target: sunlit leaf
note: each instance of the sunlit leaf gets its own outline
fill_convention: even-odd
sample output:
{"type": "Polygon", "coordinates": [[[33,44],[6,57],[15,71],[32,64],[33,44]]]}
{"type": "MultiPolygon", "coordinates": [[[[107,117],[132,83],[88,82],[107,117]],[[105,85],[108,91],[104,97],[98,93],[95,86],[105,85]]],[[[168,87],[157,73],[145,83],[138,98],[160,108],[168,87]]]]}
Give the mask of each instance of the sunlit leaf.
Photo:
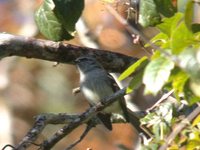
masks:
{"type": "Polygon", "coordinates": [[[192,124],[194,126],[198,125],[199,124],[200,126],[200,115],[198,115],[194,120],[192,124]]]}
{"type": "Polygon", "coordinates": [[[160,57],[160,58],[152,60],[147,66],[145,69],[143,80],[143,82],[145,85],[145,89],[146,93],[151,93],[155,95],[156,94],[160,91],[163,86],[167,81],[169,77],[170,73],[174,66],[174,63],[170,60],[168,58],[160,57]]]}
{"type": "Polygon", "coordinates": [[[159,116],[163,117],[165,121],[166,122],[170,124],[172,120],[173,116],[173,108],[174,108],[172,103],[168,102],[166,102],[159,106],[157,110],[156,109],[156,114],[159,116]]]}
{"type": "MultiPolygon", "coordinates": [[[[161,32],[155,36],[151,39],[151,42],[161,47],[161,48],[165,48],[167,47],[163,45],[166,45],[168,43],[169,39],[167,35],[161,32]]],[[[151,45],[148,43],[144,46],[147,47],[151,45]]]]}
{"type": "Polygon", "coordinates": [[[127,94],[133,92],[133,90],[138,88],[142,83],[143,75],[143,70],[139,72],[135,75],[133,77],[129,84],[129,85],[126,90],[126,92],[127,94]]]}
{"type": "Polygon", "coordinates": [[[181,13],[176,13],[173,17],[169,18],[165,18],[163,19],[163,23],[162,23],[156,26],[160,29],[161,33],[162,32],[168,35],[168,37],[171,37],[171,33],[174,31],[177,26],[178,22],[183,18],[183,14],[181,13]]]}
{"type": "Polygon", "coordinates": [[[175,54],[179,54],[182,50],[183,52],[184,48],[189,46],[193,44],[194,44],[193,37],[193,35],[191,31],[189,31],[184,22],[181,22],[177,27],[172,33],[171,40],[171,44],[172,52],[175,54]]]}
{"type": "Polygon", "coordinates": [[[168,150],[179,150],[179,148],[178,144],[174,145],[173,145],[169,147],[168,146],[168,150]]]}
{"type": "Polygon", "coordinates": [[[187,74],[184,72],[180,70],[175,74],[177,75],[173,75],[173,80],[172,78],[173,82],[172,80],[172,86],[175,91],[176,96],[179,97],[180,94],[183,94],[185,85],[187,80],[188,80],[189,77],[188,74],[187,74]]]}
{"type": "Polygon", "coordinates": [[[200,52],[199,48],[195,48],[189,47],[185,49],[184,50],[181,54],[180,52],[179,59],[179,66],[188,73],[191,78],[196,81],[200,81],[200,52]]]}
{"type": "Polygon", "coordinates": [[[160,116],[159,118],[155,113],[150,113],[148,114],[144,117],[145,118],[140,119],[141,124],[143,125],[148,124],[152,125],[159,121],[160,116]]]}
{"type": "Polygon", "coordinates": [[[191,150],[200,149],[200,141],[196,140],[190,140],[187,142],[186,149],[191,150]]]}
{"type": "Polygon", "coordinates": [[[129,67],[127,68],[129,69],[127,69],[120,75],[119,80],[123,80],[129,76],[136,71],[136,68],[137,70],[140,66],[141,68],[144,67],[148,62],[148,60],[146,56],[143,57],[129,67]]]}

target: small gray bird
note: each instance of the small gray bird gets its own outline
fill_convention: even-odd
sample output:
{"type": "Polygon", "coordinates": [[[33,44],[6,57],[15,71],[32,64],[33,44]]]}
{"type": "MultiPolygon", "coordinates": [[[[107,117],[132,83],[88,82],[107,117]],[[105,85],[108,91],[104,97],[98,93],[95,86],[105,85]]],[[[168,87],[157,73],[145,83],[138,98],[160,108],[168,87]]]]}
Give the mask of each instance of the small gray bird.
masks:
{"type": "MultiPolygon", "coordinates": [[[[84,57],[80,57],[75,60],[77,66],[80,74],[80,88],[85,97],[88,101],[91,106],[95,105],[103,99],[111,95],[117,91],[119,90],[119,88],[117,84],[111,75],[109,75],[98,61],[94,58],[90,56],[82,56],[84,57]]],[[[111,113],[121,113],[127,121],[128,122],[129,122],[129,118],[124,98],[120,98],[120,99],[112,104],[108,107],[104,109],[104,111],[97,114],[97,116],[100,120],[106,127],[107,129],[112,130],[112,125],[110,117],[111,117],[111,113]]]]}

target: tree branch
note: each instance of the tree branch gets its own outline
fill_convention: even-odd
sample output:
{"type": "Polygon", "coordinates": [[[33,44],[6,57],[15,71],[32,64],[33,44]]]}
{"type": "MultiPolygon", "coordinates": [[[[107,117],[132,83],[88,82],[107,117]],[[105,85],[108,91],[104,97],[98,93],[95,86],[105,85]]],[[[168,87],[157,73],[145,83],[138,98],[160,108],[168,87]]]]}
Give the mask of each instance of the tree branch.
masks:
{"type": "Polygon", "coordinates": [[[93,55],[95,56],[97,60],[101,62],[105,69],[111,72],[121,72],[125,70],[129,65],[137,61],[138,59],[118,53],[108,51],[78,46],[73,45],[62,42],[55,42],[47,40],[37,39],[28,37],[18,36],[13,35],[5,33],[0,33],[0,58],[2,58],[10,56],[19,56],[29,58],[33,58],[52,61],[63,63],[74,64],[74,60],[79,57],[83,55],[93,55]]]}
{"type": "MultiPolygon", "coordinates": [[[[41,149],[45,149],[46,150],[50,149],[59,141],[64,137],[70,133],[75,129],[82,124],[87,123],[92,120],[94,126],[100,122],[95,122],[95,118],[93,119],[97,113],[110,105],[117,100],[118,97],[121,97],[125,95],[125,88],[121,90],[120,90],[114,94],[108,97],[101,103],[90,108],[83,113],[79,115],[75,114],[76,115],[69,115],[64,113],[56,114],[46,114],[38,115],[36,119],[35,123],[28,133],[16,147],[15,149],[21,149],[19,150],[27,149],[30,145],[34,143],[47,124],[68,124],[58,131],[51,137],[45,141],[41,144],[41,149]]],[[[118,117],[113,116],[113,123],[126,122],[126,121],[121,118],[116,118],[118,117]]]]}
{"type": "Polygon", "coordinates": [[[46,125],[51,124],[66,124],[73,121],[73,120],[78,118],[80,116],[78,115],[70,115],[63,113],[55,114],[50,113],[46,114],[42,114],[37,116],[35,122],[33,126],[28,132],[26,135],[17,146],[15,149],[19,149],[22,150],[27,148],[33,143],[34,143],[39,136],[41,132],[42,132],[46,125]]]}
{"type": "Polygon", "coordinates": [[[103,110],[103,109],[107,107],[117,100],[117,98],[124,96],[126,93],[126,88],[125,88],[118,91],[112,95],[106,98],[96,105],[92,107],[87,110],[76,119],[71,122],[67,125],[66,125],[61,129],[58,131],[51,137],[45,141],[43,143],[41,148],[44,150],[48,150],[50,149],[59,141],[64,137],[70,133],[80,125],[86,122],[99,112],[103,110]]]}

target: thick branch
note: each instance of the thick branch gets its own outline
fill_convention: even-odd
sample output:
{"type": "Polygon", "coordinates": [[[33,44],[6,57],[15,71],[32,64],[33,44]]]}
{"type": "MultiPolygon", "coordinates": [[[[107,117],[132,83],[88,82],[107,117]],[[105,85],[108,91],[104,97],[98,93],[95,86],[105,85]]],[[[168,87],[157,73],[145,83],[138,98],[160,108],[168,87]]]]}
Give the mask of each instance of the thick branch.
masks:
{"type": "Polygon", "coordinates": [[[73,45],[64,43],[65,42],[55,42],[51,41],[25,37],[21,36],[17,36],[9,34],[4,33],[0,33],[0,57],[2,58],[10,56],[20,56],[29,58],[33,58],[52,61],[63,63],[73,64],[75,59],[83,55],[94,55],[97,59],[97,60],[101,62],[105,69],[112,72],[121,72],[125,70],[128,66],[138,60],[139,59],[135,58],[118,53],[102,50],[83,47],[73,45]]]}

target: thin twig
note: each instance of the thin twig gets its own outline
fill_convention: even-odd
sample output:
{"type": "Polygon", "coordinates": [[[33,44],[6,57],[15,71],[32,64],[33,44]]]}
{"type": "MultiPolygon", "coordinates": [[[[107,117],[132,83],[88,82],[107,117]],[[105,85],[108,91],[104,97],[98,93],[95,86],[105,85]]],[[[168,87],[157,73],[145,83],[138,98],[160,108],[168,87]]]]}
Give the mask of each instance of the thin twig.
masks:
{"type": "Polygon", "coordinates": [[[126,19],[125,19],[118,14],[116,10],[109,5],[106,5],[107,10],[123,25],[124,25],[124,26],[127,30],[127,31],[131,33],[131,35],[139,35],[141,39],[144,43],[149,44],[153,49],[158,50],[164,54],[166,56],[176,62],[178,61],[177,58],[172,55],[163,49],[159,47],[153,43],[148,39],[146,37],[143,33],[139,31],[134,27],[129,24],[126,19]]]}
{"type": "Polygon", "coordinates": [[[9,147],[12,148],[14,150],[18,150],[12,145],[8,144],[6,145],[1,149],[3,150],[7,150],[5,149],[9,147]]]}
{"type": "Polygon", "coordinates": [[[71,149],[83,140],[84,138],[88,133],[94,126],[92,123],[93,122],[89,123],[86,127],[86,128],[78,140],[73,143],[64,150],[70,150],[71,149]]]}
{"type": "Polygon", "coordinates": [[[185,127],[188,123],[189,122],[191,122],[196,116],[200,114],[200,105],[197,105],[199,106],[184,119],[174,128],[172,132],[167,138],[165,141],[167,141],[158,149],[161,150],[166,150],[167,148],[175,138],[185,127]]]}
{"type": "Polygon", "coordinates": [[[159,104],[165,100],[172,94],[173,94],[174,90],[173,90],[169,91],[169,92],[164,94],[154,105],[146,110],[146,112],[149,112],[159,105],[159,104]]]}
{"type": "Polygon", "coordinates": [[[16,147],[16,149],[22,150],[27,148],[33,143],[34,143],[47,124],[64,124],[68,123],[77,118],[78,118],[79,115],[70,115],[62,113],[58,114],[52,114],[48,113],[50,114],[46,114],[38,115],[36,118],[36,120],[33,126],[28,132],[26,135],[16,147]]]}

